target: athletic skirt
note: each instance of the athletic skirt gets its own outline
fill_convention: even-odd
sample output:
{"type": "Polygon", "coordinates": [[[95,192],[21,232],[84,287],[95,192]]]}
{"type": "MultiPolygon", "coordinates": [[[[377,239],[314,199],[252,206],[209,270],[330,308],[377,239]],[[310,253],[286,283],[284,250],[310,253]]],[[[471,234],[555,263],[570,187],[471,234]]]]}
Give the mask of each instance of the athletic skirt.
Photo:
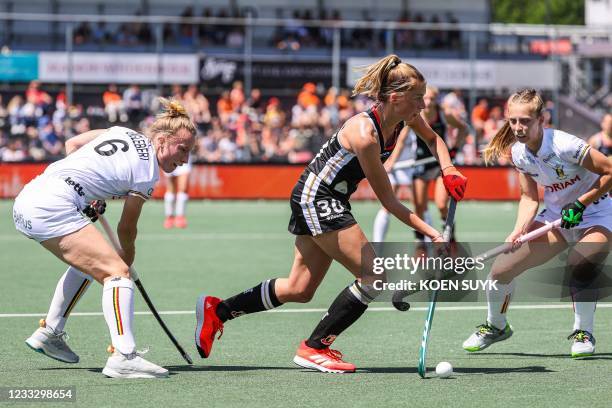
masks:
{"type": "Polygon", "coordinates": [[[328,232],[342,229],[357,223],[351,212],[351,207],[347,197],[334,192],[313,173],[305,171],[299,179],[292,192],[290,200],[291,214],[288,228],[289,232],[295,235],[310,235],[315,236],[328,232]]]}

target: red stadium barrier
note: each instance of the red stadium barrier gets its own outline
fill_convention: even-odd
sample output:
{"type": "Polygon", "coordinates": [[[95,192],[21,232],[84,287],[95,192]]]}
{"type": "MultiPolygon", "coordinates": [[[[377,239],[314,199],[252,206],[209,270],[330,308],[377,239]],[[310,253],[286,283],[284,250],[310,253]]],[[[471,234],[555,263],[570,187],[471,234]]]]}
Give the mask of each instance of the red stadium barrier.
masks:
{"type": "MultiPolygon", "coordinates": [[[[303,170],[304,165],[194,165],[189,184],[189,193],[192,198],[221,199],[287,199],[296,181],[303,170]]],[[[520,192],[517,172],[510,168],[462,167],[461,172],[469,178],[466,199],[481,200],[515,200],[519,198],[520,192]]],[[[42,172],[48,164],[32,163],[1,163],[0,168],[0,198],[14,198],[26,183],[42,172]]],[[[367,182],[362,182],[353,197],[357,199],[374,199],[375,197],[367,182]]],[[[160,182],[154,192],[154,197],[161,198],[165,191],[165,177],[161,177],[160,182]]],[[[431,186],[430,195],[434,192],[431,186]]]]}

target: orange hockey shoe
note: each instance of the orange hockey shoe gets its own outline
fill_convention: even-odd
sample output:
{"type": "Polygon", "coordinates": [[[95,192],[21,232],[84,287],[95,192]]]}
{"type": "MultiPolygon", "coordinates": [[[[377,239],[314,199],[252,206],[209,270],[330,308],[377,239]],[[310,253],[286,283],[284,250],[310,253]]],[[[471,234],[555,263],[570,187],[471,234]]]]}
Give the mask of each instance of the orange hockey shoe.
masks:
{"type": "Polygon", "coordinates": [[[296,365],[303,367],[329,373],[350,373],[355,372],[356,368],[354,364],[346,362],[342,360],[342,353],[336,350],[330,349],[329,347],[322,349],[317,349],[307,346],[306,341],[302,341],[293,360],[296,365]]]}

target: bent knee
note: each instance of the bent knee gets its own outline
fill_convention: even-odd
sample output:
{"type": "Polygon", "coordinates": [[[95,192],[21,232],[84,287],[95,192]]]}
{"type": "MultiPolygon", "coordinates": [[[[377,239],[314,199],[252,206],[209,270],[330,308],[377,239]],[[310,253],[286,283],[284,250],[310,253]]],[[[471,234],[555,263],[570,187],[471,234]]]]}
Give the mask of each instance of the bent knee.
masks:
{"type": "Polygon", "coordinates": [[[118,261],[116,262],[109,262],[99,266],[96,268],[96,273],[98,280],[104,280],[111,277],[116,277],[131,278],[129,268],[123,261],[118,261]]]}
{"type": "Polygon", "coordinates": [[[315,291],[308,288],[292,288],[291,292],[290,292],[289,296],[293,302],[300,303],[307,303],[311,301],[314,296],[315,291]]]}

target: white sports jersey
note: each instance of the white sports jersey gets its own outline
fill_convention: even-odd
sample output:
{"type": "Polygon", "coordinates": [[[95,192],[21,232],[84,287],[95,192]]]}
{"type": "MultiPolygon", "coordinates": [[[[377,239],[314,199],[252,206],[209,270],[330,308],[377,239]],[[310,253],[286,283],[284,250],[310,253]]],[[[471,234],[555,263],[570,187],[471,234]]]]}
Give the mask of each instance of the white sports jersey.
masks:
{"type": "MultiPolygon", "coordinates": [[[[580,166],[590,148],[587,142],[563,131],[548,128],[544,130],[542,144],[536,155],[529,151],[524,143],[516,142],[512,147],[512,159],[517,170],[532,177],[536,182],[545,188],[544,202],[548,211],[559,215],[563,206],[574,201],[591,188],[593,184],[600,176],[580,166]]],[[[585,217],[589,213],[597,212],[609,207],[610,199],[605,199],[609,204],[587,206],[585,217]]]]}
{"type": "Polygon", "coordinates": [[[43,175],[62,179],[67,184],[73,187],[75,198],[82,202],[87,202],[98,199],[120,198],[129,195],[136,195],[146,200],[151,196],[154,187],[159,178],[159,169],[157,159],[151,141],[143,135],[127,128],[121,127],[113,127],[65,158],[48,166],[43,175]]]}

